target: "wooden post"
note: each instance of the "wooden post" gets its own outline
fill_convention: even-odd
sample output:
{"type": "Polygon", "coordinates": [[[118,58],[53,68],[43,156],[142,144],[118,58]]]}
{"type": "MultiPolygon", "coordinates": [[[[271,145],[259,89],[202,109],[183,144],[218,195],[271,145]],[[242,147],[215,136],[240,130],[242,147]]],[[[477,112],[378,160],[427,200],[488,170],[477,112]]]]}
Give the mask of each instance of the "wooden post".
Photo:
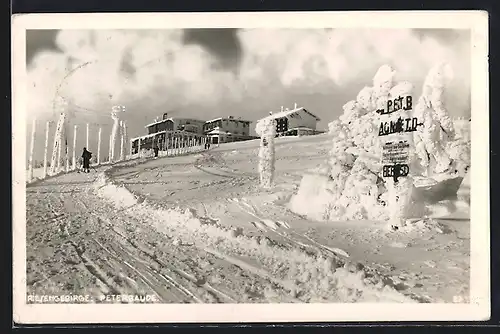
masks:
{"type": "Polygon", "coordinates": [[[76,146],[77,130],[77,126],[75,123],[74,127],[73,142],[72,162],[73,166],[73,170],[76,170],[77,166],[75,165],[77,164],[76,159],[76,146]]]}
{"type": "Polygon", "coordinates": [[[120,121],[120,130],[121,128],[120,135],[120,161],[123,161],[124,159],[125,150],[124,135],[124,126],[123,121],[120,121]]]}
{"type": "Polygon", "coordinates": [[[62,141],[63,137],[64,137],[63,132],[61,132],[59,138],[58,154],[57,165],[57,172],[60,172],[61,168],[62,158],[62,145],[63,145],[62,141]]]}
{"type": "Polygon", "coordinates": [[[30,147],[30,152],[28,164],[28,181],[31,181],[33,178],[33,161],[34,149],[34,145],[36,129],[36,119],[33,119],[32,124],[31,138],[30,147]]]}
{"type": "Polygon", "coordinates": [[[69,172],[70,170],[69,152],[69,150],[68,139],[66,135],[65,138],[65,160],[66,172],[69,172]]]}
{"type": "Polygon", "coordinates": [[[43,175],[42,177],[45,178],[47,175],[47,159],[48,151],[49,135],[50,123],[48,120],[46,123],[45,139],[44,156],[43,175]]]}
{"type": "Polygon", "coordinates": [[[129,154],[129,159],[133,158],[132,157],[132,145],[134,142],[134,140],[132,139],[130,139],[128,154],[129,154]]]}
{"type": "Polygon", "coordinates": [[[113,148],[111,147],[114,145],[113,134],[110,134],[109,145],[108,159],[108,163],[111,163],[112,161],[113,148]]]}
{"type": "MultiPolygon", "coordinates": [[[[128,140],[127,123],[124,119],[123,124],[123,130],[124,142],[126,143],[128,140]]],[[[126,159],[127,153],[126,147],[125,146],[124,151],[124,155],[126,159]]],[[[129,154],[131,154],[131,150],[129,150],[129,154]]]]}
{"type": "Polygon", "coordinates": [[[100,155],[101,149],[101,140],[102,128],[99,128],[98,135],[98,139],[97,156],[97,163],[99,166],[101,159],[100,155]]]}
{"type": "Polygon", "coordinates": [[[167,137],[167,133],[166,135],[166,155],[169,156],[170,156],[169,147],[170,149],[170,139],[171,138],[167,137]]]}
{"type": "Polygon", "coordinates": [[[141,139],[139,136],[138,141],[138,158],[140,158],[141,148],[141,139]]]}

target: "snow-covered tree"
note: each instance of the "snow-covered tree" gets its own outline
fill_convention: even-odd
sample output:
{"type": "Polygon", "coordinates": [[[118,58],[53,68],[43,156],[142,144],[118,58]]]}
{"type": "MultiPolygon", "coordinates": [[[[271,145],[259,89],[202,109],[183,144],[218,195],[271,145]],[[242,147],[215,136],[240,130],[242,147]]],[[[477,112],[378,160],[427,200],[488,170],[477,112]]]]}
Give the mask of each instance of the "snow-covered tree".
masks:
{"type": "Polygon", "coordinates": [[[443,130],[450,141],[455,137],[455,130],[451,119],[444,105],[444,101],[443,94],[446,82],[445,72],[446,66],[443,64],[438,64],[430,70],[424,82],[422,95],[419,99],[415,108],[414,117],[417,117],[423,124],[414,134],[415,147],[420,160],[421,165],[431,173],[442,173],[448,170],[452,162],[446,150],[446,143],[443,136],[443,130]],[[430,165],[434,162],[434,166],[430,165]]]}

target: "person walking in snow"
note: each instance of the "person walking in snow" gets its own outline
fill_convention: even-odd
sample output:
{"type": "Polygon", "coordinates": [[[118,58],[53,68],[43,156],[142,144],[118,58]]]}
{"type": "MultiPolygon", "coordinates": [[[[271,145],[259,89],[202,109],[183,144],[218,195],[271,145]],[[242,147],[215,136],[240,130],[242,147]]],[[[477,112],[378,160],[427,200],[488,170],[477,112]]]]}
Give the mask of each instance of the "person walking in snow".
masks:
{"type": "Polygon", "coordinates": [[[83,172],[85,172],[89,173],[90,171],[90,161],[92,154],[91,152],[86,149],[86,147],[84,147],[83,150],[82,157],[81,155],[83,162],[83,172]]]}

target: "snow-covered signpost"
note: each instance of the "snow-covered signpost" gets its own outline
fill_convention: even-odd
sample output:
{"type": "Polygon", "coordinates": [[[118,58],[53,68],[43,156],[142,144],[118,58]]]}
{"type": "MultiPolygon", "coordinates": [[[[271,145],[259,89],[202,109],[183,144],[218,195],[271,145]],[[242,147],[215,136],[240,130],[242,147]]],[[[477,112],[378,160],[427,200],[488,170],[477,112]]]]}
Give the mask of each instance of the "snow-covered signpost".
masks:
{"type": "Polygon", "coordinates": [[[393,87],[390,91],[388,100],[385,108],[376,110],[380,116],[380,125],[378,135],[379,135],[382,152],[382,176],[386,179],[386,183],[388,190],[388,203],[390,222],[392,228],[404,227],[407,216],[408,205],[410,204],[412,186],[413,182],[410,174],[411,154],[414,150],[413,148],[412,133],[417,131],[417,127],[421,125],[416,117],[408,117],[413,107],[413,100],[412,96],[413,86],[410,82],[402,82],[393,87]]]}
{"type": "Polygon", "coordinates": [[[64,99],[59,97],[54,103],[54,107],[59,110],[59,118],[56,129],[54,137],[54,142],[51,161],[49,174],[52,175],[59,171],[61,164],[61,154],[62,142],[64,135],[64,131],[66,120],[66,113],[67,103],[64,99]]]}
{"type": "Polygon", "coordinates": [[[275,165],[275,157],[274,140],[276,131],[275,126],[275,120],[272,118],[264,118],[256,124],[256,133],[260,136],[259,163],[260,185],[264,188],[269,188],[273,185],[275,165]]]}
{"type": "Polygon", "coordinates": [[[120,125],[120,120],[119,115],[121,112],[125,112],[125,106],[120,105],[116,105],[112,107],[111,116],[113,120],[112,132],[111,133],[110,140],[109,159],[110,163],[114,161],[115,159],[115,152],[116,140],[118,133],[118,132],[120,125]]]}

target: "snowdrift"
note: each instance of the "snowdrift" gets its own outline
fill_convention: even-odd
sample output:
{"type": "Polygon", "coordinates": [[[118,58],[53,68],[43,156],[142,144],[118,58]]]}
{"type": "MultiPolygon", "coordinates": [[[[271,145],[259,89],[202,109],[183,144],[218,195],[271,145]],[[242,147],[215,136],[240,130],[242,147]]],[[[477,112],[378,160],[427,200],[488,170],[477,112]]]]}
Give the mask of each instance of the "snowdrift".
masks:
{"type": "Polygon", "coordinates": [[[414,218],[439,217],[458,213],[462,216],[468,213],[469,200],[468,187],[462,182],[470,167],[470,122],[463,119],[452,120],[448,114],[443,96],[447,81],[446,73],[451,69],[445,64],[438,64],[431,69],[424,83],[423,92],[419,99],[415,99],[411,109],[401,109],[387,116],[393,121],[415,117],[421,123],[416,131],[397,135],[379,136],[381,117],[377,111],[385,108],[389,99],[393,100],[399,97],[412,97],[413,85],[406,81],[395,83],[394,78],[396,71],[387,65],[382,66],[373,78],[373,87],[362,88],[355,100],[345,103],[343,115],[329,124],[329,134],[333,136],[331,150],[324,164],[304,175],[297,193],[291,197],[288,207],[294,213],[319,221],[352,220],[394,220],[403,222],[399,227],[414,218]],[[410,174],[396,183],[390,178],[384,178],[382,174],[382,145],[389,140],[399,140],[404,137],[409,144],[410,174]]]}

